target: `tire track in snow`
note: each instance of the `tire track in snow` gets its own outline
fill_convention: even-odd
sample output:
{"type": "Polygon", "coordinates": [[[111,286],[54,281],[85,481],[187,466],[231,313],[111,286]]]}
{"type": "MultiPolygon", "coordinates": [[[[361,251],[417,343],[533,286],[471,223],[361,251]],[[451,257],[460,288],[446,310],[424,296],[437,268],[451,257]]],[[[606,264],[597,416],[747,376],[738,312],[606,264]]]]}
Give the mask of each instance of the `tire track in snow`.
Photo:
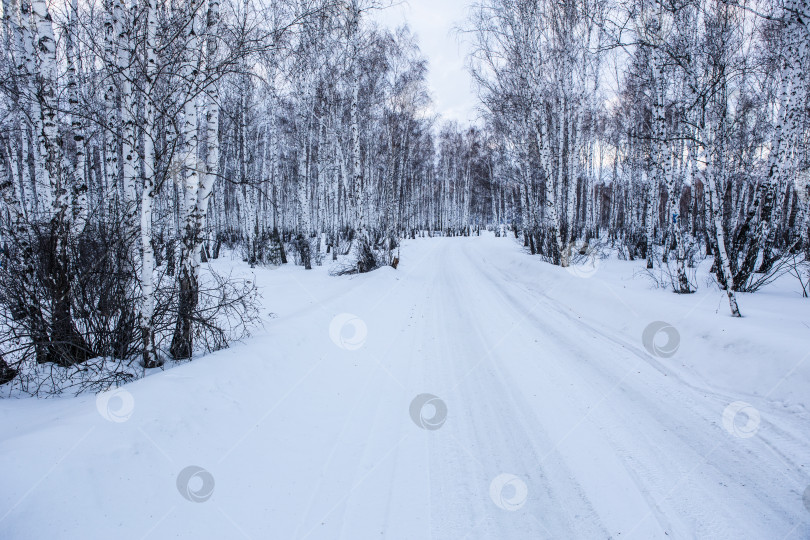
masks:
{"type": "MultiPolygon", "coordinates": [[[[485,361],[469,377],[465,378],[471,363],[476,363],[488,346],[499,341],[487,324],[492,315],[480,311],[481,303],[474,296],[488,293],[466,268],[469,260],[459,261],[459,244],[455,242],[440,264],[444,277],[444,334],[457,340],[444,342],[445,385],[451,386],[456,412],[452,417],[453,423],[443,427],[441,431],[457,428],[458,435],[437,449],[437,456],[449,456],[435,468],[460,471],[448,475],[447,484],[453,486],[453,478],[473,476],[478,481],[465,487],[478,504],[474,513],[467,516],[467,523],[473,522],[476,515],[488,516],[478,527],[482,529],[487,525],[487,537],[550,537],[549,530],[564,531],[579,537],[607,536],[574,477],[561,460],[549,460],[542,468],[540,457],[542,451],[551,447],[551,442],[518,389],[505,381],[492,357],[497,351],[497,346],[486,355],[485,361]],[[505,471],[523,477],[529,486],[529,500],[520,511],[512,513],[501,510],[489,499],[488,487],[493,478],[505,471]],[[462,460],[449,459],[459,454],[458,446],[465,443],[470,444],[469,457],[461,454],[462,460]]],[[[459,533],[452,525],[446,533],[459,533]]],[[[448,505],[448,514],[453,516],[452,506],[448,505]]],[[[482,537],[471,530],[472,537],[482,537]]]]}
{"type": "MultiPolygon", "coordinates": [[[[374,327],[384,334],[385,339],[369,340],[363,348],[354,352],[359,366],[364,369],[373,368],[360,391],[335,440],[334,446],[323,468],[321,480],[314,489],[305,520],[298,531],[306,538],[352,538],[358,530],[369,531],[385,527],[390,520],[393,499],[399,486],[392,482],[382,482],[387,491],[377,491],[373,501],[373,508],[369,508],[369,494],[363,489],[374,482],[378,475],[392,478],[396,473],[402,442],[412,435],[406,432],[394,442],[391,426],[402,426],[406,418],[407,408],[392,407],[391,403],[398,404],[406,400],[406,384],[395,375],[400,367],[386,364],[399,361],[401,356],[392,352],[407,349],[414,339],[408,332],[395,332],[391,338],[392,330],[408,327],[399,320],[404,319],[419,306],[425,304],[433,289],[433,284],[414,300],[412,308],[405,314],[388,311],[376,314],[374,327]],[[327,499],[336,494],[338,499],[336,504],[329,502],[326,509],[315,511],[315,499],[327,499]],[[341,488],[334,489],[335,477],[339,477],[341,488]],[[334,485],[326,486],[326,478],[334,485]],[[349,449],[359,449],[359,453],[349,449]]],[[[408,288],[399,288],[394,292],[403,297],[409,296],[408,288]]],[[[368,311],[363,305],[351,308],[368,316],[368,311]]],[[[406,366],[409,375],[417,364],[409,362],[406,366]]],[[[348,307],[342,304],[338,312],[348,307]]]]}
{"type": "MultiPolygon", "coordinates": [[[[691,516],[681,522],[684,534],[693,534],[703,526],[702,533],[730,537],[758,530],[763,534],[788,527],[782,499],[761,494],[785,491],[783,484],[786,477],[799,491],[806,481],[801,473],[787,474],[779,469],[764,475],[755,473],[761,463],[772,467],[772,462],[759,459],[761,446],[770,446],[766,438],[743,441],[732,438],[719,427],[720,414],[727,401],[707,390],[698,389],[674,377],[662,378],[649,371],[648,356],[629,343],[605,334],[583,320],[573,317],[541,291],[527,288],[516,275],[501,270],[498,276],[480,265],[472,265],[494,284],[499,283],[517,315],[524,313],[533,296],[558,317],[540,320],[538,315],[530,315],[535,321],[535,328],[561,344],[560,349],[577,353],[568,355],[569,360],[580,360],[568,365],[582,376],[597,376],[610,382],[619,375],[610,371],[612,364],[599,360],[610,356],[605,353],[618,346],[642,360],[630,369],[621,367],[624,374],[616,385],[611,400],[619,399],[630,406],[612,408],[609,415],[593,415],[616,452],[623,457],[627,471],[650,502],[651,510],[664,525],[663,512],[649,493],[654,490],[668,498],[670,489],[660,472],[672,467],[671,457],[680,458],[691,450],[700,467],[711,469],[687,479],[690,492],[682,494],[673,509],[673,501],[665,505],[668,515],[691,516]],[[587,339],[575,340],[570,337],[570,327],[579,328],[583,338],[595,335],[602,339],[600,354],[591,356],[597,360],[588,362],[587,339]],[[718,483],[738,484],[733,497],[716,492],[707,477],[718,483]],[[646,482],[636,470],[644,464],[637,456],[640,442],[646,445],[642,454],[649,465],[642,469],[646,482]],[[667,431],[660,441],[645,439],[645,434],[657,432],[667,431]],[[763,490],[740,487],[751,484],[753,479],[759,481],[763,490]],[[629,376],[637,368],[642,369],[642,377],[629,376]],[[741,515],[753,514],[757,519],[741,519],[741,515]],[[680,445],[680,451],[672,452],[672,445],[680,445]],[[718,506],[718,496],[728,504],[718,506]],[[687,417],[675,412],[688,412],[687,417]]],[[[660,373],[660,366],[651,366],[660,373]]]]}
{"type": "MultiPolygon", "coordinates": [[[[522,379],[537,382],[553,379],[552,384],[545,385],[541,394],[546,397],[541,402],[540,410],[550,408],[559,411],[570,411],[568,422],[577,422],[571,431],[577,430],[586,434],[585,440],[589,446],[597,444],[599,439],[587,425],[581,425],[581,420],[587,416],[588,410],[583,406],[588,399],[601,394],[601,388],[590,384],[587,380],[576,380],[577,386],[570,382],[564,370],[560,370],[558,362],[546,362],[541,366],[539,362],[524,358],[517,362],[511,362],[489,355],[487,360],[503,379],[508,381],[512,397],[519,395],[525,397],[526,388],[521,392],[521,385],[512,375],[510,367],[520,367],[522,379]],[[559,403],[560,395],[554,390],[565,386],[574,387],[577,392],[564,394],[565,402],[559,403]]],[[[468,260],[467,266],[472,267],[481,279],[478,289],[489,291],[493,301],[503,307],[504,312],[512,312],[516,320],[523,320],[522,325],[527,326],[526,330],[512,335],[510,346],[521,351],[529,347],[521,342],[531,341],[533,333],[544,327],[539,310],[533,309],[538,304],[531,305],[531,297],[523,297],[521,305],[503,290],[503,281],[494,279],[485,272],[467,250],[469,244],[464,246],[464,253],[468,260]]],[[[555,459],[574,472],[568,481],[581,486],[581,496],[592,509],[591,500],[585,493],[589,469],[583,466],[583,458],[573,459],[571,449],[566,450],[559,440],[553,444],[549,443],[538,459],[541,464],[555,459]]],[[[640,508],[655,507],[655,502],[637,485],[638,503],[645,500],[647,505],[640,508]]],[[[551,358],[565,358],[570,355],[572,349],[563,346],[551,358]]],[[[660,536],[668,528],[667,521],[660,512],[655,512],[659,516],[660,527],[657,532],[660,536]]],[[[542,349],[537,358],[548,357],[548,350],[535,343],[533,347],[542,349]]],[[[598,457],[607,464],[613,461],[608,454],[598,457]]],[[[593,520],[605,527],[598,515],[592,510],[593,520]]],[[[522,410],[532,410],[528,403],[521,406],[522,410]]],[[[611,512],[603,512],[604,517],[610,517],[611,512]]],[[[596,534],[581,535],[592,538],[596,534]]],[[[593,485],[589,489],[593,496],[593,485]]],[[[610,536],[606,530],[603,536],[610,536]]]]}

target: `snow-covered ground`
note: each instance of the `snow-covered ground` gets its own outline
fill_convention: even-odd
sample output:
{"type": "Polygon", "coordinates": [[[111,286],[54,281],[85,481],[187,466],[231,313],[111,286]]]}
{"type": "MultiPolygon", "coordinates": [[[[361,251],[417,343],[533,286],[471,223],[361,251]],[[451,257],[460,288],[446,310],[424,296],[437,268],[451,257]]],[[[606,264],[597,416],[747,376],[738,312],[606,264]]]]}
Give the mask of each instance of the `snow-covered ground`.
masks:
{"type": "Polygon", "coordinates": [[[810,481],[810,310],[788,278],[755,295],[740,295],[743,320],[729,318],[724,295],[699,275],[700,291],[686,297],[650,287],[638,262],[603,260],[595,270],[565,271],[525,254],[514,239],[489,237],[420,239],[404,243],[401,266],[354,277],[329,277],[326,266],[307,272],[298,267],[253,270],[264,295],[265,326],[246,342],[130,384],[113,393],[65,399],[8,399],[0,401],[0,538],[322,538],[326,539],[595,538],[809,538],[810,500],[802,502],[810,481]]]}

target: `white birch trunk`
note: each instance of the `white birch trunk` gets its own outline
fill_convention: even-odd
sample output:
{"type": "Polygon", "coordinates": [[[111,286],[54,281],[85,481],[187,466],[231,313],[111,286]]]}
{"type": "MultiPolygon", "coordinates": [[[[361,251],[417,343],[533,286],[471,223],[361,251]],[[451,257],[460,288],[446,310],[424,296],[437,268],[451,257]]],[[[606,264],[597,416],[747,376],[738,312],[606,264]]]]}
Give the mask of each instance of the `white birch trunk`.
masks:
{"type": "Polygon", "coordinates": [[[722,217],[723,213],[720,200],[717,194],[717,189],[712,164],[708,162],[704,175],[706,182],[706,188],[709,193],[711,205],[711,215],[715,231],[715,243],[716,241],[720,262],[720,270],[723,274],[726,285],[726,292],[732,317],[741,317],[734,290],[735,285],[734,280],[734,276],[731,270],[729,259],[726,248],[722,217]]]}
{"type": "MultiPolygon", "coordinates": [[[[136,188],[137,168],[137,156],[135,152],[136,138],[134,111],[135,102],[132,93],[132,72],[131,65],[133,57],[132,27],[134,23],[134,17],[129,17],[129,12],[121,2],[116,2],[116,6],[119,11],[116,17],[118,22],[117,49],[117,70],[120,82],[120,106],[122,137],[121,141],[122,159],[122,172],[124,199],[128,225],[134,226],[133,220],[137,214],[136,206],[137,192],[136,188]]],[[[133,0],[133,12],[136,5],[136,0],[133,0]]]]}
{"type": "Polygon", "coordinates": [[[120,110],[118,106],[118,97],[117,48],[116,40],[120,34],[118,17],[121,12],[119,4],[121,0],[106,0],[107,12],[105,16],[105,61],[107,65],[107,71],[104,86],[104,98],[106,127],[103,131],[104,139],[104,183],[103,190],[108,197],[118,189],[120,166],[118,158],[119,150],[119,142],[120,110]]]}
{"type": "Polygon", "coordinates": [[[141,196],[140,215],[140,231],[141,265],[139,280],[141,289],[141,301],[139,313],[139,320],[142,336],[143,365],[145,369],[162,365],[162,361],[157,356],[154,342],[152,321],[155,307],[154,288],[154,268],[155,262],[152,244],[152,233],[153,209],[156,185],[156,170],[154,137],[155,105],[153,100],[157,66],[155,46],[157,23],[157,12],[155,6],[156,0],[145,0],[146,8],[146,92],[144,96],[145,118],[143,146],[144,156],[144,183],[141,196]]]}
{"type": "MultiPolygon", "coordinates": [[[[219,127],[219,114],[220,110],[218,86],[217,80],[213,80],[208,86],[206,94],[207,98],[205,109],[205,120],[207,153],[205,163],[205,173],[199,187],[195,202],[195,229],[194,258],[197,268],[199,264],[203,238],[202,237],[206,224],[209,202],[220,166],[219,127]]],[[[207,19],[206,61],[209,81],[213,79],[217,67],[218,42],[219,36],[220,4],[219,0],[209,0],[208,4],[207,19]]]]}
{"type": "Polygon", "coordinates": [[[57,70],[56,47],[51,18],[45,0],[33,0],[31,5],[37,34],[36,42],[39,53],[38,93],[39,99],[39,116],[37,120],[39,156],[37,160],[40,170],[36,171],[41,175],[37,179],[43,189],[38,193],[45,215],[50,217],[57,208],[61,210],[67,207],[67,197],[63,196],[56,200],[59,187],[59,166],[61,162],[58,141],[56,91],[56,76],[57,70]]]}
{"type": "Polygon", "coordinates": [[[360,14],[357,0],[352,0],[350,8],[350,35],[351,67],[351,95],[350,112],[352,155],[352,172],[354,193],[353,195],[356,212],[355,231],[355,240],[353,244],[353,257],[359,257],[357,250],[359,242],[365,242],[365,192],[363,184],[363,174],[361,162],[361,148],[359,128],[359,92],[360,82],[359,51],[360,14]]]}
{"type": "Polygon", "coordinates": [[[75,41],[78,36],[78,0],[71,0],[68,29],[66,35],[66,54],[68,66],[68,90],[69,110],[71,122],[71,130],[75,147],[74,153],[75,165],[73,172],[74,179],[73,194],[73,233],[76,237],[83,232],[87,222],[88,212],[88,188],[86,174],[86,157],[84,129],[78,94],[78,86],[75,49],[75,41]]]}

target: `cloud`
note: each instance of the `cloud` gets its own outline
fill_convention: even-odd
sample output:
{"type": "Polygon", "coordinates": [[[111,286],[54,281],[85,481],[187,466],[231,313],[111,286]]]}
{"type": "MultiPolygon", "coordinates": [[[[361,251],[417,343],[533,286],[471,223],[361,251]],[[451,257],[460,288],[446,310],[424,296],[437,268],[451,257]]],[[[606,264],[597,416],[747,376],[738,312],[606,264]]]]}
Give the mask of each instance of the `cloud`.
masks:
{"type": "Polygon", "coordinates": [[[406,23],[417,37],[422,52],[429,62],[427,81],[434,103],[434,110],[445,119],[458,121],[462,125],[474,123],[478,115],[476,108],[478,101],[475,95],[472,79],[465,66],[465,59],[471,47],[457,34],[456,29],[465,24],[470,4],[464,0],[409,0],[385,10],[374,13],[373,18],[380,24],[392,29],[406,23]]]}

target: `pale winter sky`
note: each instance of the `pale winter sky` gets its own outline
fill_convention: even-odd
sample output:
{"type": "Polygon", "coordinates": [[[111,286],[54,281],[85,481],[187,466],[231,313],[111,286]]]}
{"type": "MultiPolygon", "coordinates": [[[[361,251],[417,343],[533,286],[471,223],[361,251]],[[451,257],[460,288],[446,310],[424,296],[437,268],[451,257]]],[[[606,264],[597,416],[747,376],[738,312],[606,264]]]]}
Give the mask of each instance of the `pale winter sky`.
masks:
{"type": "Polygon", "coordinates": [[[434,103],[435,112],[439,113],[443,119],[456,120],[462,127],[476,121],[478,114],[475,109],[478,103],[471,78],[465,66],[465,59],[470,48],[467,37],[456,32],[456,28],[465,26],[471,0],[408,0],[387,9],[375,13],[371,16],[381,24],[393,28],[407,23],[416,36],[423,54],[429,61],[429,71],[427,79],[434,103]]]}

